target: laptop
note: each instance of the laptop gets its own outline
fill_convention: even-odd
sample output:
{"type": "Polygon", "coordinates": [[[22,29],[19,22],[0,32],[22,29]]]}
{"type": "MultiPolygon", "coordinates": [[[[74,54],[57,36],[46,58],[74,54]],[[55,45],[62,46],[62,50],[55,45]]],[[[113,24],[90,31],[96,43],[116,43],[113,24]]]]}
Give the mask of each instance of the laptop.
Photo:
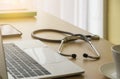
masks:
{"type": "Polygon", "coordinates": [[[80,74],[84,72],[84,69],[79,66],[75,64],[65,57],[57,53],[57,51],[50,47],[46,45],[42,42],[38,40],[16,41],[17,42],[8,43],[8,42],[3,44],[3,42],[1,36],[1,32],[0,35],[0,79],[34,79],[49,78],[53,78],[69,76],[76,75],[80,74]]]}

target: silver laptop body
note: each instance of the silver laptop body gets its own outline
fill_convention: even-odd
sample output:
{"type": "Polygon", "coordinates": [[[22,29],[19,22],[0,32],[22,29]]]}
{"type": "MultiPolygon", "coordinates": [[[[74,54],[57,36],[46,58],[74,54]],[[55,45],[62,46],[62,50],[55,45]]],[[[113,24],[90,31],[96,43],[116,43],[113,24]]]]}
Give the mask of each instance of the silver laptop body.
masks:
{"type": "MultiPolygon", "coordinates": [[[[57,53],[57,52],[58,51],[54,50],[41,42],[42,41],[36,40],[31,40],[27,41],[17,41],[12,44],[14,44],[20,48],[21,49],[25,51],[26,55],[30,56],[32,58],[44,68],[49,72],[46,73],[48,73],[47,75],[43,74],[45,75],[30,76],[32,77],[17,78],[20,79],[32,79],[47,78],[51,78],[60,77],[73,75],[78,74],[80,74],[84,72],[84,71],[85,70],[80,67],[76,65],[70,61],[66,58],[57,53]]],[[[11,75],[11,73],[7,72],[8,67],[6,63],[7,62],[11,62],[11,59],[10,61],[6,58],[5,57],[5,53],[3,53],[7,50],[5,48],[3,51],[3,46],[10,43],[4,43],[4,45],[2,44],[1,33],[0,36],[0,73],[1,79],[14,79],[16,78],[12,76],[14,75],[11,75]],[[6,59],[6,61],[4,60],[6,59]]],[[[16,52],[15,56],[17,54],[16,52]]],[[[11,53],[7,54],[8,55],[11,53]]],[[[27,60],[27,57],[26,58],[27,60]]]]}
{"type": "Polygon", "coordinates": [[[7,67],[5,61],[5,55],[3,49],[2,39],[1,34],[1,29],[0,32],[0,79],[8,79],[7,71],[7,67]]]}

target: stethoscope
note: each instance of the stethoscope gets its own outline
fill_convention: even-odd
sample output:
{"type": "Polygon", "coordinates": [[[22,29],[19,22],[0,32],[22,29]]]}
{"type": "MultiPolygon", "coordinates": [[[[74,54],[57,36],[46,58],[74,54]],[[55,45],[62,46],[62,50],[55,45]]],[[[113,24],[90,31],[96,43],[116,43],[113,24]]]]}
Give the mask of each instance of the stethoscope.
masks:
{"type": "Polygon", "coordinates": [[[100,59],[100,54],[96,48],[94,46],[90,40],[99,40],[99,36],[95,35],[88,35],[78,34],[74,34],[70,32],[63,31],[54,29],[38,29],[40,30],[36,30],[31,33],[31,36],[36,39],[38,39],[44,41],[51,42],[55,42],[60,43],[58,50],[58,53],[61,55],[74,58],[74,59],[78,56],[75,54],[69,54],[71,55],[62,53],[62,48],[63,50],[64,43],[77,40],[79,39],[83,40],[89,44],[91,48],[95,51],[96,55],[97,56],[93,56],[86,54],[88,53],[84,53],[83,56],[84,58],[88,58],[95,59],[95,60],[100,59]],[[56,40],[52,39],[42,38],[36,35],[39,33],[44,32],[46,31],[49,32],[56,32],[61,33],[69,35],[65,37],[61,40],[56,40]]]}

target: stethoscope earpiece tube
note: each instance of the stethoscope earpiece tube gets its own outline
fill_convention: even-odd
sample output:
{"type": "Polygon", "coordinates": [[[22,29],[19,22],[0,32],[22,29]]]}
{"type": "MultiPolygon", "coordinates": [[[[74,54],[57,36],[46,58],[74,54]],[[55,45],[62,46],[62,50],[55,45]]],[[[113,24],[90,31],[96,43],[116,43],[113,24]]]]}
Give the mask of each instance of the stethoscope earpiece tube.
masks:
{"type": "Polygon", "coordinates": [[[74,59],[78,56],[75,54],[67,55],[69,54],[63,54],[62,51],[64,43],[65,42],[69,41],[70,40],[74,40],[69,38],[71,37],[67,36],[69,37],[66,37],[62,40],[61,41],[60,45],[58,49],[58,53],[61,55],[69,57],[72,57],[74,59]]]}
{"type": "Polygon", "coordinates": [[[89,56],[88,54],[84,53],[83,56],[84,58],[88,58],[95,59],[96,60],[100,58],[99,56],[97,57],[89,56]]]}
{"type": "Polygon", "coordinates": [[[75,54],[68,55],[66,54],[60,53],[60,55],[67,56],[68,57],[72,57],[74,59],[78,56],[75,54]]]}
{"type": "MultiPolygon", "coordinates": [[[[83,57],[88,58],[95,59],[97,59],[95,60],[100,59],[100,54],[96,48],[95,48],[90,40],[87,40],[89,39],[84,36],[82,36],[84,41],[86,41],[95,52],[97,56],[91,56],[85,53],[84,52],[83,57]]],[[[92,37],[98,39],[98,36],[94,36],[92,37]]]]}
{"type": "Polygon", "coordinates": [[[76,54],[72,54],[70,55],[64,54],[62,53],[63,45],[64,43],[69,41],[74,40],[81,39],[85,41],[93,48],[97,55],[95,58],[95,56],[91,56],[85,53],[83,55],[84,58],[88,58],[95,59],[96,60],[100,58],[100,54],[99,53],[95,47],[93,45],[88,39],[87,37],[81,34],[77,34],[70,36],[66,37],[62,40],[61,41],[58,51],[61,55],[66,56],[73,57],[71,58],[76,58],[77,55],[76,54]]]}

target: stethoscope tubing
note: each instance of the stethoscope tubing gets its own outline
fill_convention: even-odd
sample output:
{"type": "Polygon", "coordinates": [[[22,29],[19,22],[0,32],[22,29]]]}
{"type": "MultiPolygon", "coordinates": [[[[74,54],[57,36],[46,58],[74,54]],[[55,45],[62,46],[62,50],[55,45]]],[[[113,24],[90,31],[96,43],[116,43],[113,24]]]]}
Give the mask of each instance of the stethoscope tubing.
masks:
{"type": "MultiPolygon", "coordinates": [[[[55,29],[37,29],[39,30],[34,30],[31,34],[32,37],[39,40],[50,42],[60,43],[62,39],[58,40],[52,39],[50,39],[39,37],[36,35],[37,33],[48,32],[55,32],[64,34],[69,36],[74,35],[79,35],[77,34],[76,34],[69,32],[64,31],[55,29]]],[[[95,35],[94,36],[90,35],[83,35],[89,39],[95,40],[99,40],[99,36],[95,35]]],[[[80,33],[80,35],[81,35],[81,34],[80,33]]]]}
{"type": "Polygon", "coordinates": [[[91,56],[85,53],[84,52],[83,57],[88,58],[96,59],[96,60],[100,58],[100,53],[98,51],[91,42],[90,40],[92,39],[95,40],[99,40],[99,37],[95,35],[94,36],[88,35],[78,34],[74,34],[70,32],[63,31],[55,29],[40,29],[33,31],[31,34],[32,37],[36,39],[49,42],[60,43],[60,45],[58,49],[58,53],[64,56],[71,56],[72,58],[76,58],[76,54],[72,54],[70,55],[64,54],[62,53],[63,45],[63,44],[67,42],[72,41],[79,39],[83,40],[88,43],[95,52],[97,56],[91,56]],[[35,34],[39,33],[43,33],[41,32],[55,32],[65,34],[69,36],[67,36],[62,39],[58,40],[50,39],[39,37],[35,34]]]}

